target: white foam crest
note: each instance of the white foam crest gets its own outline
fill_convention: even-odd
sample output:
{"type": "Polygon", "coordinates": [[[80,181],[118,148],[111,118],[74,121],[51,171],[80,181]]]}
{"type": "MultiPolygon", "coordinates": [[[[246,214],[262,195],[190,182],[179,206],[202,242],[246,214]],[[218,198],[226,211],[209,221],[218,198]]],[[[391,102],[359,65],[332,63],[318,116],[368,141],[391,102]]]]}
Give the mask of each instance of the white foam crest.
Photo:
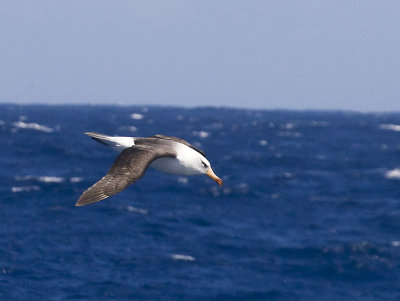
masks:
{"type": "Polygon", "coordinates": [[[381,124],[380,127],[380,129],[389,130],[396,131],[400,131],[400,125],[392,124],[381,124]]]}
{"type": "Polygon", "coordinates": [[[293,123],[289,123],[291,122],[285,124],[281,127],[284,129],[289,130],[294,129],[297,125],[293,123]]]}
{"type": "Polygon", "coordinates": [[[138,129],[137,127],[133,126],[122,126],[117,129],[120,130],[132,132],[136,132],[138,129]]]}
{"type": "Polygon", "coordinates": [[[213,186],[211,189],[211,192],[215,198],[221,195],[240,194],[245,194],[249,193],[250,189],[249,184],[245,182],[241,182],[238,184],[230,187],[226,187],[226,186],[222,188],[213,186]]]}
{"type": "Polygon", "coordinates": [[[259,140],[259,145],[264,146],[268,145],[268,144],[267,140],[259,140]]]}
{"type": "Polygon", "coordinates": [[[228,195],[232,193],[233,189],[232,191],[232,188],[228,187],[226,187],[222,189],[222,191],[224,195],[228,195]]]}
{"type": "Polygon", "coordinates": [[[217,188],[219,188],[221,187],[216,188],[218,187],[213,186],[211,189],[211,193],[212,193],[214,197],[219,197],[221,194],[221,190],[217,188]]]}
{"type": "Polygon", "coordinates": [[[216,130],[221,130],[224,126],[225,125],[221,122],[215,122],[212,124],[212,128],[216,130]]]}
{"type": "Polygon", "coordinates": [[[400,241],[391,241],[391,245],[394,247],[399,247],[400,245],[400,241]]]}
{"type": "Polygon", "coordinates": [[[42,176],[36,177],[30,176],[27,176],[22,178],[22,179],[25,180],[35,179],[41,182],[48,183],[60,183],[64,181],[64,178],[60,177],[50,176],[42,176]]]}
{"type": "Polygon", "coordinates": [[[281,197],[282,196],[278,193],[275,193],[270,195],[271,199],[277,199],[281,197]]]}
{"type": "Polygon", "coordinates": [[[278,136],[283,137],[287,137],[298,138],[302,137],[302,134],[298,132],[291,132],[287,131],[287,132],[280,131],[279,133],[278,131],[278,136]]]}
{"type": "Polygon", "coordinates": [[[14,193],[28,191],[26,192],[32,191],[36,191],[40,189],[40,187],[35,185],[31,185],[33,186],[15,186],[11,187],[11,191],[14,192],[14,193]]]}
{"type": "Polygon", "coordinates": [[[237,190],[241,193],[248,193],[250,189],[248,184],[244,182],[242,182],[237,185],[237,190]]]}
{"type": "Polygon", "coordinates": [[[327,126],[330,124],[326,121],[318,121],[314,120],[310,122],[311,126],[317,126],[324,127],[322,126],[327,126]]]}
{"type": "Polygon", "coordinates": [[[385,174],[385,177],[388,179],[400,179],[400,170],[399,168],[395,168],[395,169],[387,171],[385,174]]]}
{"type": "Polygon", "coordinates": [[[13,122],[13,126],[20,129],[32,129],[48,133],[50,133],[54,131],[52,128],[46,126],[40,125],[37,123],[26,123],[22,121],[17,121],[19,122],[13,122]]]}
{"type": "Polygon", "coordinates": [[[197,260],[193,257],[189,255],[181,254],[173,254],[172,253],[171,258],[175,260],[188,261],[194,261],[197,260]]]}
{"type": "Polygon", "coordinates": [[[144,117],[144,115],[139,113],[132,113],[130,117],[135,120],[142,120],[144,117]]]}
{"type": "Polygon", "coordinates": [[[210,133],[205,131],[193,131],[193,135],[197,136],[201,138],[206,138],[210,136],[210,133]]]}
{"type": "Polygon", "coordinates": [[[126,208],[128,212],[132,212],[141,214],[145,215],[148,214],[148,210],[138,208],[131,206],[129,206],[126,208]]]}
{"type": "Polygon", "coordinates": [[[49,176],[42,176],[38,178],[39,181],[47,183],[60,183],[64,181],[65,180],[61,177],[49,176]]]}
{"type": "Polygon", "coordinates": [[[29,176],[19,176],[15,177],[15,180],[20,181],[26,181],[34,179],[36,177],[32,176],[28,175],[29,176]]]}
{"type": "Polygon", "coordinates": [[[178,182],[182,184],[187,184],[188,182],[188,178],[186,177],[178,177],[178,182]]]}
{"type": "Polygon", "coordinates": [[[68,180],[72,183],[82,182],[83,180],[83,178],[79,177],[72,177],[68,180]]]}

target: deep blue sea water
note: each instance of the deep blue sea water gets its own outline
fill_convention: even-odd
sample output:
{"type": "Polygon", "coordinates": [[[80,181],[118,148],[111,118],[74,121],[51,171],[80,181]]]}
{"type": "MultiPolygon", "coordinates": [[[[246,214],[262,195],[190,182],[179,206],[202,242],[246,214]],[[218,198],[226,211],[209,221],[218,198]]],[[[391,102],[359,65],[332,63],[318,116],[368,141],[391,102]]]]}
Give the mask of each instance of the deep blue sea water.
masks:
{"type": "Polygon", "coordinates": [[[186,109],[169,107],[119,106],[34,106],[0,105],[0,190],[0,300],[395,300],[400,298],[400,114],[366,114],[349,112],[273,111],[209,108],[186,109]],[[189,177],[163,174],[149,169],[144,177],[121,193],[98,203],[83,207],[73,207],[80,194],[106,173],[117,154],[84,135],[84,131],[94,131],[111,135],[149,136],[157,133],[181,137],[205,150],[216,174],[223,178],[225,185],[221,188],[206,176],[189,177]]]}

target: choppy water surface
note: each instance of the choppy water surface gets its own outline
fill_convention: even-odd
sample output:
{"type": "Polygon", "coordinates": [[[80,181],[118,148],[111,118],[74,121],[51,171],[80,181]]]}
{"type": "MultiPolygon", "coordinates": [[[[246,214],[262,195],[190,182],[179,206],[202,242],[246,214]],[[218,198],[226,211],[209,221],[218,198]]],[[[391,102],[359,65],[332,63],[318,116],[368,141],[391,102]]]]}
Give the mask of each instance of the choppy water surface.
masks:
{"type": "Polygon", "coordinates": [[[400,299],[400,114],[366,114],[343,112],[311,112],[265,111],[212,108],[189,109],[160,107],[76,106],[24,106],[2,105],[0,109],[0,184],[0,300],[380,300],[400,299]],[[118,195],[93,205],[77,208],[73,206],[81,193],[104,175],[117,155],[84,135],[84,131],[95,131],[111,135],[148,136],[159,133],[181,137],[205,150],[214,170],[225,182],[222,188],[205,176],[192,177],[168,175],[149,170],[142,179],[118,195]]]}

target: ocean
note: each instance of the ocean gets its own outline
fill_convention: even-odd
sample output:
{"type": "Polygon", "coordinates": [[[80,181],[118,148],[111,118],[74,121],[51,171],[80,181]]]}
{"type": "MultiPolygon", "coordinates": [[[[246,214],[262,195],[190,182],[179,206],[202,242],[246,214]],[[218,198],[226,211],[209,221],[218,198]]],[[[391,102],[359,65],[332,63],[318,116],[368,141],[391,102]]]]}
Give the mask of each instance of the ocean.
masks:
{"type": "Polygon", "coordinates": [[[321,111],[252,110],[227,108],[190,108],[148,106],[34,105],[5,105],[0,105],[0,300],[400,300],[400,113],[369,113],[321,111]],[[81,193],[106,174],[118,154],[84,135],[87,130],[113,135],[145,137],[160,134],[180,137],[204,150],[216,174],[224,180],[224,186],[220,187],[206,176],[184,176],[170,175],[148,170],[144,177],[119,194],[97,203],[82,207],[74,206],[81,193]]]}

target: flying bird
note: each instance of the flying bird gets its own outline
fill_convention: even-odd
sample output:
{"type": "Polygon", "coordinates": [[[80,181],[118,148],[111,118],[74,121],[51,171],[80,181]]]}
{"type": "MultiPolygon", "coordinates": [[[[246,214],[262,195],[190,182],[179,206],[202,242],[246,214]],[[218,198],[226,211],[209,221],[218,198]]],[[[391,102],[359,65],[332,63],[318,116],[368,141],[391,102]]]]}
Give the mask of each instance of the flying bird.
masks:
{"type": "Polygon", "coordinates": [[[114,162],[106,175],[99,181],[82,193],[75,206],[82,206],[103,200],[123,190],[143,176],[148,166],[162,172],[174,174],[189,175],[194,175],[205,174],[222,186],[223,182],[214,172],[204,152],[180,138],[161,135],[156,135],[149,137],[114,137],[92,132],[87,132],[86,134],[98,142],[121,152],[114,162]]]}

